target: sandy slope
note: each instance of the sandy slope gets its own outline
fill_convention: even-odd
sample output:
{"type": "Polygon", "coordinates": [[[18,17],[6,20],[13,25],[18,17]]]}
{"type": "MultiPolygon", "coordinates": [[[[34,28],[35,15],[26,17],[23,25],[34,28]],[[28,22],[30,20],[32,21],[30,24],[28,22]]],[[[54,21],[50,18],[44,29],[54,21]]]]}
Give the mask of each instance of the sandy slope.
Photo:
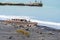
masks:
{"type": "Polygon", "coordinates": [[[43,26],[43,28],[37,28],[39,27],[34,28],[30,28],[29,33],[30,31],[30,37],[27,37],[23,35],[19,34],[15,32],[16,30],[13,25],[7,24],[9,25],[6,25],[2,23],[0,23],[0,40],[60,40],[60,32],[56,31],[50,31],[49,29],[49,32],[46,28],[45,30],[43,26]],[[11,39],[8,38],[11,37],[11,39]]]}

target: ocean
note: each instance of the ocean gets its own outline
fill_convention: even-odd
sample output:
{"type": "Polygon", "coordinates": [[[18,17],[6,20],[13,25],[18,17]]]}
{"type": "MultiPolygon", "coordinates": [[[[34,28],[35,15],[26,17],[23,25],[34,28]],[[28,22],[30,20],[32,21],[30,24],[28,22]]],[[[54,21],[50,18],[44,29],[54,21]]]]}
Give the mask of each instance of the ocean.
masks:
{"type": "Polygon", "coordinates": [[[0,6],[0,15],[6,15],[19,16],[28,16],[34,19],[46,21],[55,22],[60,23],[60,9],[59,9],[52,7],[45,6],[41,7],[28,7],[24,6],[26,7],[20,6],[0,6]]]}

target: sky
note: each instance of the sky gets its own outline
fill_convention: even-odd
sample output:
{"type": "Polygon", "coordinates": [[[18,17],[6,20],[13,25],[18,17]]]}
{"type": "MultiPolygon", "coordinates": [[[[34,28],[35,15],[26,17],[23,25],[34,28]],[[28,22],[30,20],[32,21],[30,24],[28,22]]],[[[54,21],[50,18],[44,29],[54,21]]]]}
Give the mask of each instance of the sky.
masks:
{"type": "MultiPolygon", "coordinates": [[[[24,6],[26,7],[20,6],[0,6],[0,15],[11,15],[24,16],[33,16],[31,17],[35,18],[39,20],[48,21],[56,22],[60,23],[60,0],[42,0],[43,6],[44,7],[30,7],[24,6]]],[[[23,3],[21,2],[25,3],[34,2],[36,0],[0,0],[0,2],[20,2],[23,3]]],[[[40,0],[38,0],[36,1],[40,2],[40,0]]]]}

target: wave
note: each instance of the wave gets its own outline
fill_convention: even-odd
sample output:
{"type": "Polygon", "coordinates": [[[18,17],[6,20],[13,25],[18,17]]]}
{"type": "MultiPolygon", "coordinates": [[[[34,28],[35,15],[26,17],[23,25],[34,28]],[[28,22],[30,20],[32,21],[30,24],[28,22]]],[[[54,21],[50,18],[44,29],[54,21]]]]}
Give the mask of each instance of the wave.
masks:
{"type": "Polygon", "coordinates": [[[28,16],[16,16],[4,15],[0,15],[0,19],[30,19],[30,17],[28,16]]]}
{"type": "Polygon", "coordinates": [[[12,16],[0,15],[0,20],[12,19],[25,19],[29,20],[33,22],[37,22],[39,24],[37,25],[42,25],[53,28],[58,29],[60,29],[60,23],[51,22],[38,20],[30,18],[29,16],[12,16]]]}
{"type": "Polygon", "coordinates": [[[60,29],[60,23],[51,22],[45,21],[43,21],[31,19],[32,22],[37,22],[39,26],[40,25],[41,25],[53,28],[58,29],[60,29]]]}

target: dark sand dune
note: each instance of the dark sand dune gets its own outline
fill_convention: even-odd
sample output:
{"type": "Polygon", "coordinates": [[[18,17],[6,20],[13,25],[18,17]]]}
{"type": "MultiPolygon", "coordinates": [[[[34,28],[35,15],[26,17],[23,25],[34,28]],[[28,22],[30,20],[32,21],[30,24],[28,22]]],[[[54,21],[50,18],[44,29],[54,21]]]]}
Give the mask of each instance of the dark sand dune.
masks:
{"type": "Polygon", "coordinates": [[[29,29],[30,35],[30,37],[27,37],[23,35],[16,33],[16,30],[13,25],[9,24],[5,25],[4,23],[0,23],[0,40],[60,40],[60,32],[57,30],[44,26],[38,26],[34,28],[29,28],[30,30],[29,29]]]}

